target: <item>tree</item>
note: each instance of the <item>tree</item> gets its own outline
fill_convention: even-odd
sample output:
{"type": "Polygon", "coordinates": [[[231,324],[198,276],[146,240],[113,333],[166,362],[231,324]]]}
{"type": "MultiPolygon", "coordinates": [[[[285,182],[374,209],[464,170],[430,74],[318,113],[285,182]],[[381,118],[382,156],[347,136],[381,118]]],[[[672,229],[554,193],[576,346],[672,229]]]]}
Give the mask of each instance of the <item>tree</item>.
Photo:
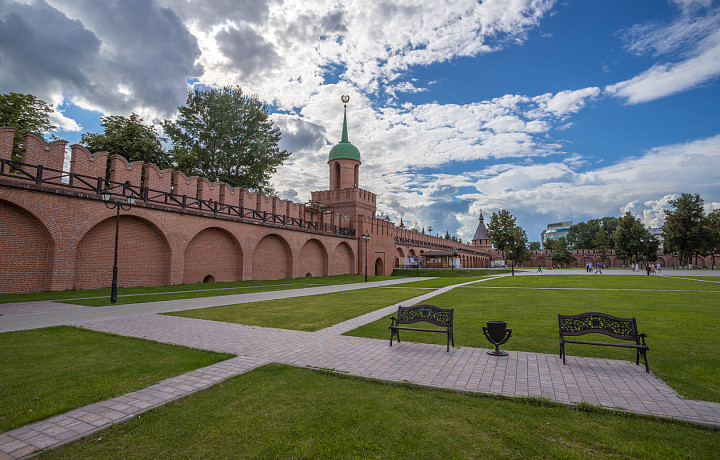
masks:
{"type": "Polygon", "coordinates": [[[641,260],[640,255],[645,254],[647,259],[647,253],[649,250],[648,245],[651,244],[653,238],[645,228],[638,218],[637,220],[629,210],[626,214],[618,219],[618,225],[614,233],[616,255],[621,258],[636,261],[641,260]]]}
{"type": "Polygon", "coordinates": [[[574,249],[594,249],[593,241],[599,230],[599,225],[597,225],[597,219],[586,222],[580,222],[571,226],[568,232],[567,239],[568,241],[574,249]]]}
{"type": "Polygon", "coordinates": [[[403,221],[402,216],[401,218],[401,222],[400,220],[399,228],[400,228],[404,229],[406,226],[404,222],[403,221]]]}
{"type": "Polygon", "coordinates": [[[159,136],[154,126],[144,124],[143,119],[133,112],[129,117],[121,116],[112,116],[100,117],[105,133],[84,133],[79,142],[93,152],[104,151],[123,156],[130,162],[137,161],[154,164],[161,169],[170,168],[172,164],[169,156],[163,151],[161,142],[166,140],[159,136]]]}
{"type": "Polygon", "coordinates": [[[554,240],[553,247],[552,261],[558,264],[558,266],[561,264],[567,264],[571,263],[575,260],[572,256],[568,250],[569,243],[565,237],[560,237],[554,240]]]}
{"type": "Polygon", "coordinates": [[[601,230],[597,234],[593,241],[594,250],[596,254],[600,256],[600,262],[604,263],[605,260],[610,249],[610,239],[605,231],[601,230]]]}
{"type": "Polygon", "coordinates": [[[712,256],[711,266],[713,270],[715,266],[715,254],[720,251],[720,209],[710,212],[706,217],[706,222],[707,236],[708,236],[706,249],[712,256]]]}
{"type": "Polygon", "coordinates": [[[669,252],[677,252],[682,262],[692,262],[692,256],[702,253],[708,236],[705,226],[705,221],[703,201],[699,194],[690,194],[684,193],[678,198],[668,202],[675,209],[665,210],[665,220],[663,228],[664,249],[669,252]]]}
{"type": "Polygon", "coordinates": [[[57,127],[49,122],[49,116],[53,111],[52,106],[30,94],[12,93],[0,94],[0,126],[10,126],[16,128],[12,151],[13,159],[19,161],[21,152],[21,145],[23,141],[22,133],[26,132],[45,133],[55,130],[57,127]]]}
{"type": "Polygon", "coordinates": [[[179,168],[190,174],[202,175],[213,181],[222,181],[232,185],[272,194],[272,187],[269,182],[272,175],[290,153],[277,147],[282,134],[269,117],[267,104],[256,96],[246,96],[238,86],[227,86],[222,88],[202,89],[197,88],[190,92],[184,107],[180,107],[177,121],[164,121],[164,129],[174,145],[170,152],[179,168]]]}
{"type": "Polygon", "coordinates": [[[537,241],[534,241],[529,243],[528,247],[530,251],[536,251],[541,249],[541,243],[537,241]]]}
{"type": "Polygon", "coordinates": [[[572,225],[568,232],[567,238],[573,249],[597,249],[595,242],[601,232],[604,232],[607,238],[607,242],[608,248],[614,248],[614,243],[613,234],[618,224],[618,219],[615,217],[604,217],[600,219],[592,219],[586,222],[582,222],[572,225]]]}
{"type": "Polygon", "coordinates": [[[512,273],[514,277],[514,266],[515,262],[522,262],[528,259],[530,254],[527,248],[528,241],[526,232],[516,224],[516,218],[505,209],[493,214],[487,227],[487,234],[494,247],[503,253],[504,257],[512,261],[512,273]]]}

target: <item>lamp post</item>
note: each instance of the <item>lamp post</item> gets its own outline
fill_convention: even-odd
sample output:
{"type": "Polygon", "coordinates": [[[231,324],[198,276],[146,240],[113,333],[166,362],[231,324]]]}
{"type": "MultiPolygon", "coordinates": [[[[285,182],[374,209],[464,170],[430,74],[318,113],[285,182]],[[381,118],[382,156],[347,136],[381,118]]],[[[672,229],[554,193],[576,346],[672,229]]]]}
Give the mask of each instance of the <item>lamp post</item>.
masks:
{"type": "Polygon", "coordinates": [[[135,204],[135,198],[128,197],[126,203],[114,200],[111,200],[111,196],[110,191],[106,190],[101,193],[101,196],[105,205],[109,209],[116,209],[116,218],[115,241],[114,253],[113,272],[110,301],[113,305],[117,300],[117,277],[118,269],[117,265],[118,253],[118,242],[119,224],[120,210],[129,211],[131,207],[135,204]]]}
{"type": "Polygon", "coordinates": [[[368,248],[370,237],[369,233],[368,235],[364,234],[363,233],[362,238],[365,243],[365,282],[369,281],[368,280],[368,248]]]}

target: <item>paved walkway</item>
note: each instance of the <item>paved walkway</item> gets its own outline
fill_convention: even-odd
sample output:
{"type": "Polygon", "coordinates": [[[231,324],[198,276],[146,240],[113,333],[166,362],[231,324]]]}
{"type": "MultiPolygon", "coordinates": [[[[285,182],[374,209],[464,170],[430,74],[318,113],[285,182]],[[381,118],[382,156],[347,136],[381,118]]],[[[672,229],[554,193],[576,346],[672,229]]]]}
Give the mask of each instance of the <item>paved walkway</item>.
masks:
{"type": "MultiPolygon", "coordinates": [[[[388,341],[339,335],[359,326],[379,319],[397,310],[397,304],[313,333],[243,325],[162,315],[151,312],[86,320],[82,316],[73,324],[95,330],[203,349],[236,354],[235,358],[167,380],[146,389],[85,407],[5,433],[0,434],[0,460],[19,458],[84,437],[146,411],[267,363],[275,362],[304,367],[320,367],[354,375],[396,382],[405,381],[433,387],[516,396],[542,397],[567,404],[586,403],[638,413],[683,420],[720,428],[720,404],[683,399],[665,383],[632,362],[569,356],[565,367],[557,355],[509,351],[508,358],[498,358],[487,355],[487,349],[461,347],[445,352],[445,346],[404,342],[388,347],[388,341]]],[[[450,286],[400,303],[410,305],[454,287],[450,286]]],[[[292,290],[268,293],[294,295],[292,290]]],[[[213,298],[216,304],[234,303],[213,298]]]]}

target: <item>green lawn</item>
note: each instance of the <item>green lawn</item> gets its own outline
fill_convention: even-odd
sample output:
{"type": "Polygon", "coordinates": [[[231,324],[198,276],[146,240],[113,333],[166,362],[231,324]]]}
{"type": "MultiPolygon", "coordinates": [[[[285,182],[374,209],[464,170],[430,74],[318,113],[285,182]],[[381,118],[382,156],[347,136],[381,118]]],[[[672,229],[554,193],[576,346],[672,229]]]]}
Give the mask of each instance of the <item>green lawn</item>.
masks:
{"type": "Polygon", "coordinates": [[[511,269],[459,269],[455,270],[445,269],[437,269],[425,268],[417,270],[415,269],[401,269],[397,268],[392,271],[392,276],[411,277],[419,276],[422,277],[471,277],[496,275],[506,273],[510,273],[511,269]]]}
{"type": "Polygon", "coordinates": [[[380,458],[384,459],[519,458],[716,458],[720,435],[717,431],[633,415],[611,414],[605,411],[576,409],[536,400],[516,400],[427,389],[409,385],[384,383],[280,365],[267,365],[155,410],[80,441],[44,454],[43,458],[64,459],[130,458],[135,459],[175,458],[219,459],[232,458],[380,458]]]}
{"type": "MultiPolygon", "coordinates": [[[[118,288],[118,304],[122,304],[191,298],[216,296],[278,290],[295,289],[320,285],[332,285],[358,283],[364,281],[364,275],[339,275],[322,277],[273,280],[202,283],[166,286],[160,286],[125,288],[118,288]]],[[[109,306],[110,287],[106,288],[18,294],[0,294],[0,303],[7,303],[48,300],[68,300],[68,303],[91,306],[109,306]]],[[[398,278],[373,276],[368,278],[369,282],[398,278]]]]}
{"type": "MultiPolygon", "coordinates": [[[[505,320],[513,331],[512,337],[503,349],[556,354],[559,347],[557,313],[574,314],[590,311],[599,311],[622,317],[636,317],[640,331],[648,334],[647,342],[650,348],[648,355],[650,370],[685,397],[720,402],[720,293],[702,290],[716,290],[713,284],[698,281],[637,276],[559,276],[507,277],[485,281],[474,286],[460,287],[429,300],[433,305],[455,308],[455,345],[460,346],[491,348],[481,331],[487,320],[505,320]],[[549,287],[568,288],[587,288],[587,290],[550,290],[549,287]],[[492,287],[511,287],[511,289],[496,289],[492,287]]],[[[570,355],[628,360],[635,361],[634,350],[594,346],[568,345],[565,350],[570,355]]],[[[388,339],[389,317],[351,331],[348,335],[388,339]]],[[[440,334],[405,332],[401,340],[443,344],[446,337],[440,334]]],[[[597,336],[600,341],[614,340],[605,336],[597,336]]]]}
{"type": "Polygon", "coordinates": [[[230,358],[231,355],[214,353],[64,326],[0,334],[0,433],[15,428],[98,401],[108,399],[147,387],[165,379],[230,358]]]}
{"type": "Polygon", "coordinates": [[[415,288],[387,288],[372,288],[310,296],[222,306],[168,313],[168,315],[269,327],[312,332],[399,302],[424,294],[428,290],[415,288]]]}

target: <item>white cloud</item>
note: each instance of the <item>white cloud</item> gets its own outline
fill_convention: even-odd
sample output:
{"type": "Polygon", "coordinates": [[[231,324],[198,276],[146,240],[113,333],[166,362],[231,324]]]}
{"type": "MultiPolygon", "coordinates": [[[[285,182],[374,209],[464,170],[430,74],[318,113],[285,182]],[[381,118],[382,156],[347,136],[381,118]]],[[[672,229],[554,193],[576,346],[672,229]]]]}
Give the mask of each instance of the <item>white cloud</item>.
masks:
{"type": "Polygon", "coordinates": [[[655,49],[655,55],[664,55],[678,51],[684,59],[678,62],[669,62],[659,63],[631,79],[607,86],[605,90],[608,94],[625,98],[631,104],[635,104],[650,101],[694,88],[720,76],[720,9],[715,9],[703,17],[695,18],[684,16],[667,26],[650,25],[637,25],[627,32],[627,49],[640,55],[655,49]]]}
{"type": "Polygon", "coordinates": [[[74,132],[78,132],[84,129],[74,120],[65,116],[62,112],[57,110],[57,109],[50,113],[49,117],[50,123],[57,126],[59,130],[74,132]]]}
{"type": "Polygon", "coordinates": [[[600,89],[596,87],[590,87],[579,90],[572,91],[568,90],[561,91],[553,95],[549,93],[534,98],[542,111],[549,113],[555,116],[560,117],[570,114],[579,112],[585,106],[588,99],[596,98],[600,93],[600,89]]]}

